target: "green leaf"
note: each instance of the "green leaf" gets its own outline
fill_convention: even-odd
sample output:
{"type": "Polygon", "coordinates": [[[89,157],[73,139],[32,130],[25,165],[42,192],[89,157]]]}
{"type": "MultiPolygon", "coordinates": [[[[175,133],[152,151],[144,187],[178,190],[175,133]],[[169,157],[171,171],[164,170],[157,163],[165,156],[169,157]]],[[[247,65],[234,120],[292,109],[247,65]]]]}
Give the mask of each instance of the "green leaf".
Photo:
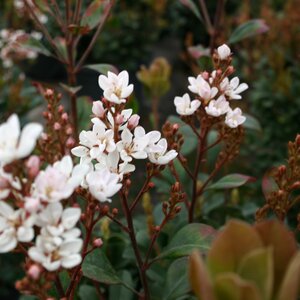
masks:
{"type": "Polygon", "coordinates": [[[218,299],[227,300],[263,300],[256,286],[252,283],[248,281],[243,280],[237,275],[233,273],[226,273],[218,276],[215,282],[215,289],[218,299]]]}
{"type": "Polygon", "coordinates": [[[81,20],[81,26],[87,26],[91,29],[95,28],[101,21],[102,18],[101,17],[107,5],[110,5],[110,1],[96,0],[94,0],[88,7],[85,12],[81,20]]]}
{"type": "Polygon", "coordinates": [[[245,255],[258,248],[263,247],[263,243],[259,235],[252,226],[244,222],[236,220],[230,220],[226,225],[222,231],[218,233],[217,237],[214,241],[208,254],[207,262],[208,266],[211,276],[215,277],[222,273],[227,272],[236,272],[240,262],[245,255]]]}
{"type": "Polygon", "coordinates": [[[259,289],[263,296],[263,300],[267,300],[271,299],[273,288],[273,278],[274,272],[273,257],[273,250],[270,246],[266,248],[261,248],[254,250],[245,256],[240,263],[237,273],[245,280],[253,282],[259,289]]]}
{"type": "Polygon", "coordinates": [[[82,271],[84,276],[92,280],[106,284],[116,285],[120,284],[124,286],[129,290],[134,291],[133,287],[127,282],[129,282],[128,278],[120,278],[108,259],[105,254],[103,250],[99,249],[96,249],[86,257],[82,265],[82,271]]]}
{"type": "MultiPolygon", "coordinates": [[[[124,300],[132,300],[134,296],[133,292],[124,286],[120,285],[121,286],[110,286],[109,291],[109,300],[121,299],[124,300]]],[[[133,281],[130,272],[123,270],[120,275],[120,277],[122,281],[127,283],[129,286],[133,286],[133,281]]],[[[85,298],[88,299],[90,298],[85,298]]]]}
{"type": "Polygon", "coordinates": [[[239,187],[249,182],[254,182],[256,179],[253,177],[241,174],[231,174],[225,176],[215,183],[209,186],[207,189],[227,189],[239,187]]]}
{"type": "Polygon", "coordinates": [[[188,274],[187,270],[188,266],[188,259],[186,258],[182,258],[173,262],[168,269],[166,282],[163,293],[163,300],[176,300],[185,295],[190,291],[190,285],[188,279],[188,274]]]}
{"type": "Polygon", "coordinates": [[[201,255],[200,255],[198,251],[194,251],[191,256],[190,258],[189,265],[189,279],[190,277],[191,286],[195,294],[196,296],[197,294],[198,299],[205,300],[216,300],[213,289],[213,284],[201,255]]]}
{"type": "Polygon", "coordinates": [[[95,300],[99,299],[98,296],[97,292],[95,288],[95,287],[84,284],[85,285],[81,285],[79,288],[78,294],[81,300],[87,300],[85,299],[91,300],[95,300]]]}
{"type": "Polygon", "coordinates": [[[261,132],[262,130],[262,128],[258,120],[252,116],[248,114],[245,113],[244,116],[246,117],[246,121],[243,124],[243,125],[245,128],[261,132]]]}
{"type": "Polygon", "coordinates": [[[162,251],[160,255],[156,257],[153,261],[155,261],[164,258],[173,259],[189,255],[193,250],[198,249],[203,250],[201,251],[206,252],[209,250],[211,242],[215,235],[215,230],[210,226],[203,224],[196,223],[192,223],[187,225],[178,231],[174,236],[167,247],[162,251]]]}
{"type": "Polygon", "coordinates": [[[299,282],[300,284],[300,253],[298,252],[292,259],[289,264],[283,281],[278,294],[277,300],[287,300],[285,299],[293,300],[297,300],[299,296],[300,287],[299,282]]]}
{"type": "MultiPolygon", "coordinates": [[[[269,247],[273,248],[274,268],[274,291],[277,291],[282,281],[288,265],[291,259],[297,252],[297,244],[295,239],[288,228],[278,221],[274,220],[268,220],[268,221],[257,223],[254,227],[260,236],[263,242],[265,247],[269,247]]],[[[285,299],[290,299],[289,297],[285,299]]]]}
{"type": "Polygon", "coordinates": [[[202,22],[203,20],[198,8],[193,1],[194,0],[181,0],[180,2],[185,6],[191,10],[198,19],[202,22]]]}
{"type": "Polygon", "coordinates": [[[197,138],[195,134],[192,129],[179,118],[180,117],[174,116],[170,116],[168,119],[168,121],[174,124],[175,123],[176,123],[180,126],[179,131],[182,135],[183,134],[184,139],[184,143],[181,149],[181,153],[184,155],[188,155],[189,154],[195,150],[197,146],[197,138]]]}
{"type": "Polygon", "coordinates": [[[97,73],[105,74],[105,75],[110,71],[117,74],[118,73],[118,69],[114,66],[109,64],[94,64],[90,65],[86,65],[82,68],[87,68],[99,72],[97,73]]]}
{"type": "Polygon", "coordinates": [[[231,35],[229,39],[228,43],[235,43],[247,38],[260,34],[265,33],[269,29],[268,27],[262,19],[256,19],[248,21],[247,22],[237,27],[231,35]]]}
{"type": "Polygon", "coordinates": [[[107,284],[121,284],[122,282],[113,268],[111,264],[102,250],[98,249],[87,255],[87,256],[84,261],[82,267],[83,275],[88,278],[93,280],[107,284]]]}

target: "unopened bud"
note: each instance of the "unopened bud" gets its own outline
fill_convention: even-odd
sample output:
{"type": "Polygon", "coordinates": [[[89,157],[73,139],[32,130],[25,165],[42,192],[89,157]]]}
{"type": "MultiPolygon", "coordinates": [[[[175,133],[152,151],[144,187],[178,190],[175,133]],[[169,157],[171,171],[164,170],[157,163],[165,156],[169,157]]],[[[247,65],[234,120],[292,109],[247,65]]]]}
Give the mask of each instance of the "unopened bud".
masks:
{"type": "Polygon", "coordinates": [[[34,264],[35,265],[31,265],[27,272],[28,276],[35,280],[39,279],[41,273],[41,269],[38,265],[34,264]]]}
{"type": "Polygon", "coordinates": [[[56,130],[57,131],[61,129],[61,125],[57,122],[55,122],[54,124],[54,128],[53,126],[54,130],[56,130]]]}
{"type": "Polygon", "coordinates": [[[35,178],[39,172],[40,168],[40,159],[37,155],[33,155],[29,157],[29,158],[26,162],[26,164],[27,172],[30,178],[35,178]]]}
{"type": "Polygon", "coordinates": [[[49,137],[48,134],[44,133],[43,134],[42,132],[41,137],[44,141],[47,141],[49,137]]]}
{"type": "Polygon", "coordinates": [[[115,119],[116,123],[116,124],[120,125],[124,123],[124,116],[120,114],[118,114],[115,119]]]}
{"type": "Polygon", "coordinates": [[[9,188],[9,184],[8,180],[2,177],[0,177],[0,190],[4,189],[9,188]]]}
{"type": "Polygon", "coordinates": [[[69,137],[66,142],[66,147],[71,148],[73,148],[76,142],[74,139],[75,138],[69,137]]]}
{"type": "Polygon", "coordinates": [[[113,208],[112,210],[112,214],[115,216],[118,215],[119,212],[117,208],[113,208]]]}
{"type": "Polygon", "coordinates": [[[220,69],[219,68],[216,72],[217,76],[221,76],[222,74],[222,70],[220,69]]]}
{"type": "Polygon", "coordinates": [[[173,124],[172,128],[174,132],[178,131],[179,127],[179,124],[175,123],[176,124],[173,124]]]}
{"type": "Polygon", "coordinates": [[[228,76],[234,73],[235,70],[233,66],[229,66],[227,69],[228,76]]]}
{"type": "Polygon", "coordinates": [[[139,124],[140,116],[136,114],[135,114],[131,116],[128,121],[128,127],[129,129],[133,129],[139,124]]]}
{"type": "Polygon", "coordinates": [[[126,185],[129,187],[131,184],[131,180],[129,179],[126,180],[126,185]]]}
{"type": "Polygon", "coordinates": [[[181,206],[176,206],[175,209],[175,213],[178,214],[181,210],[182,209],[181,206]]]}
{"type": "Polygon", "coordinates": [[[294,183],[293,184],[291,187],[292,190],[299,189],[300,187],[300,181],[297,181],[294,183]]]}
{"type": "Polygon", "coordinates": [[[300,145],[300,134],[298,134],[296,138],[296,143],[299,147],[300,145]]]}
{"type": "Polygon", "coordinates": [[[155,232],[159,232],[161,229],[161,227],[159,226],[155,226],[154,229],[155,232]]]}
{"type": "Polygon", "coordinates": [[[55,92],[51,89],[46,89],[45,93],[43,94],[47,97],[52,97],[54,93],[55,92]]]}
{"type": "Polygon", "coordinates": [[[202,75],[203,79],[208,80],[209,78],[209,73],[207,71],[203,71],[205,72],[202,72],[201,77],[202,75]]]}
{"type": "Polygon", "coordinates": [[[74,132],[73,131],[72,127],[68,127],[66,130],[66,134],[69,135],[70,135],[74,132]]]}
{"type": "Polygon", "coordinates": [[[148,185],[149,188],[154,188],[155,187],[155,183],[153,182],[149,182],[148,185]]]}
{"type": "Polygon", "coordinates": [[[105,113],[105,109],[104,109],[102,101],[98,100],[100,101],[95,101],[93,102],[92,111],[94,115],[100,118],[102,118],[103,117],[105,113]]]}
{"type": "Polygon", "coordinates": [[[98,238],[93,241],[93,246],[99,248],[103,245],[103,242],[101,238],[98,238]]]}
{"type": "Polygon", "coordinates": [[[177,182],[173,185],[173,191],[176,192],[180,192],[181,188],[180,190],[180,184],[181,183],[177,182]]]}
{"type": "Polygon", "coordinates": [[[63,113],[61,117],[63,119],[61,120],[67,121],[68,119],[68,114],[67,113],[63,113]]]}
{"type": "Polygon", "coordinates": [[[58,110],[59,113],[61,113],[65,110],[64,109],[63,105],[59,105],[58,110]]]}
{"type": "Polygon", "coordinates": [[[285,174],[286,172],[286,166],[284,165],[282,165],[278,167],[278,174],[281,176],[285,174]]]}
{"type": "Polygon", "coordinates": [[[106,205],[102,208],[102,212],[104,215],[108,213],[109,211],[109,207],[110,206],[106,205]]]}

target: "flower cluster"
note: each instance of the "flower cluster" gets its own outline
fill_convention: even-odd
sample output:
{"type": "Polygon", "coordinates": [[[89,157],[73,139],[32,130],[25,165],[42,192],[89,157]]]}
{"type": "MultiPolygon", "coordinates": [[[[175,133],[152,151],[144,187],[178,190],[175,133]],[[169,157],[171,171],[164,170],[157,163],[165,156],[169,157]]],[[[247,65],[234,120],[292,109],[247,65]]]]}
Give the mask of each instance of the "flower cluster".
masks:
{"type": "Polygon", "coordinates": [[[152,131],[147,133],[143,127],[139,125],[139,116],[133,113],[132,109],[125,109],[126,100],[131,94],[133,90],[133,85],[129,83],[129,77],[127,71],[123,71],[117,75],[109,71],[107,76],[103,75],[99,75],[99,86],[103,89],[104,98],[100,101],[94,101],[92,110],[94,117],[92,120],[93,126],[91,130],[87,131],[82,131],[79,136],[80,145],[72,149],[72,154],[80,158],[80,164],[89,166],[89,171],[86,180],[82,182],[82,186],[89,189],[92,195],[101,202],[107,201],[121,189],[124,175],[131,173],[135,170],[134,160],[144,159],[148,158],[150,162],[156,165],[166,165],[177,156],[176,150],[169,150],[166,139],[161,137],[160,131],[152,131]]]}
{"type": "Polygon", "coordinates": [[[27,124],[21,132],[19,120],[16,115],[12,115],[6,122],[0,125],[0,253],[8,252],[18,248],[23,249],[22,243],[34,242],[28,250],[28,254],[32,261],[38,263],[48,271],[53,271],[61,268],[71,268],[81,263],[81,253],[82,241],[80,237],[80,230],[75,226],[81,216],[81,209],[77,207],[64,208],[62,201],[69,198],[84,179],[88,169],[88,165],[80,165],[74,166],[71,157],[67,155],[52,165],[48,165],[44,171],[40,169],[42,164],[39,157],[35,155],[30,155],[34,149],[43,129],[41,125],[36,123],[27,124]]]}
{"type": "Polygon", "coordinates": [[[181,97],[175,97],[174,102],[177,113],[183,116],[192,115],[197,112],[199,108],[205,111],[206,114],[212,117],[218,117],[225,116],[225,124],[231,128],[235,128],[244,123],[246,119],[242,114],[241,109],[237,107],[233,110],[230,106],[230,102],[233,100],[239,100],[242,98],[240,94],[248,88],[247,83],[240,83],[239,77],[235,77],[230,80],[228,76],[232,74],[234,70],[231,64],[231,51],[229,47],[224,44],[217,49],[214,57],[216,68],[213,72],[209,73],[205,71],[200,74],[196,77],[188,77],[189,84],[188,89],[195,95],[195,99],[191,101],[190,95],[186,93],[181,97]]]}
{"type": "Polygon", "coordinates": [[[27,48],[22,45],[27,39],[32,38],[37,39],[35,40],[40,40],[42,37],[41,33],[37,32],[27,33],[23,30],[14,30],[2,29],[0,32],[0,46],[1,50],[0,53],[0,57],[2,61],[4,67],[8,68],[12,66],[14,60],[33,59],[37,58],[37,52],[31,49],[27,48]]]}

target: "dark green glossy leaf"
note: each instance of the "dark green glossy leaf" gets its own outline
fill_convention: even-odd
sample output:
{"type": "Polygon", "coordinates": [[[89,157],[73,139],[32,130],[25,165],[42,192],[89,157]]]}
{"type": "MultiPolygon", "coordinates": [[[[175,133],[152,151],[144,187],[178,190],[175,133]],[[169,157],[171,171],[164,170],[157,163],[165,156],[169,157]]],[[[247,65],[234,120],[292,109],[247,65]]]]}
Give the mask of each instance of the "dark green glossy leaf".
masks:
{"type": "Polygon", "coordinates": [[[193,223],[187,225],[178,231],[174,236],[167,247],[163,250],[159,256],[153,260],[158,260],[164,258],[168,258],[173,259],[188,255],[195,249],[199,249],[204,252],[208,251],[211,243],[216,231],[210,226],[203,224],[193,223]]]}

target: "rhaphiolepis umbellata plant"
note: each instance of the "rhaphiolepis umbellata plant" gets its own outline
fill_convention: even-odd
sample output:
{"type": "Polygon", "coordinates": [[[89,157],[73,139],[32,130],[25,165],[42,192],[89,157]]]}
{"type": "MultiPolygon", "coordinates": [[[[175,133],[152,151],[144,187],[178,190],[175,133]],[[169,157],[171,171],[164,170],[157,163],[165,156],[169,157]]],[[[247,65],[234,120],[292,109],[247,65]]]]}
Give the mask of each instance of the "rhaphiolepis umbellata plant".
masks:
{"type": "MultiPolygon", "coordinates": [[[[213,69],[188,78],[188,89],[194,96],[187,93],[173,100],[180,118],[171,118],[163,125],[162,132],[155,130],[147,132],[140,124],[140,116],[128,107],[134,88],[127,71],[118,72],[108,65],[86,66],[103,72],[98,81],[103,97],[90,105],[92,117],[90,126],[78,134],[78,122],[76,76],[90,52],[113,6],[115,1],[94,1],[86,8],[81,1],[65,1],[62,6],[58,1],[25,1],[15,1],[18,9],[29,13],[46,40],[39,42],[40,35],[21,32],[3,31],[2,36],[8,67],[17,58],[9,54],[34,58],[37,52],[53,56],[64,65],[68,76],[68,85],[61,85],[70,95],[71,117],[61,103],[62,95],[51,88],[36,83],[37,89],[47,103],[47,109],[43,114],[45,126],[35,123],[30,123],[21,128],[18,116],[14,113],[0,127],[0,253],[19,252],[24,259],[22,267],[26,275],[14,284],[21,293],[41,299],[164,299],[194,299],[188,277],[188,255],[196,248],[206,253],[217,232],[207,224],[193,223],[202,216],[202,207],[206,200],[207,192],[214,189],[235,188],[253,179],[248,176],[237,174],[228,175],[213,183],[220,170],[237,156],[243,137],[246,118],[238,106],[241,94],[249,87],[237,77],[230,78],[234,72],[231,49],[225,44],[212,51],[213,69]],[[79,40],[96,28],[90,42],[81,57],[77,57],[79,40]],[[62,36],[53,38],[45,23],[45,14],[53,18],[62,36]],[[167,189],[167,198],[161,197],[155,192],[155,187],[167,189]],[[214,160],[210,160],[210,153],[218,149],[214,160]],[[187,159],[195,149],[197,159],[187,159]],[[140,172],[140,165],[144,160],[145,171],[140,172]],[[141,185],[135,174],[145,180],[141,185]],[[145,214],[139,214],[141,203],[145,214]],[[112,70],[104,73],[104,67],[112,70]]],[[[243,249],[265,247],[264,237],[254,239],[250,247],[245,234],[238,235],[243,249]]],[[[267,231],[276,228],[290,241],[290,234],[279,225],[268,223],[257,227],[267,231]]],[[[277,283],[271,269],[266,286],[261,287],[268,297],[274,296],[272,277],[277,283]]],[[[276,267],[278,262],[270,263],[273,253],[269,249],[261,251],[268,264],[276,267]]],[[[244,231],[250,236],[255,235],[249,225],[236,222],[233,227],[248,229],[244,231]]],[[[293,241],[286,245],[290,255],[296,253],[296,245],[293,241]]],[[[293,272],[300,270],[297,263],[293,272]]],[[[246,279],[255,282],[256,277],[246,279]]],[[[195,288],[197,297],[202,297],[195,288]]],[[[195,277],[191,285],[195,287],[195,277]]],[[[158,117],[155,126],[159,123],[158,117]]]]}

